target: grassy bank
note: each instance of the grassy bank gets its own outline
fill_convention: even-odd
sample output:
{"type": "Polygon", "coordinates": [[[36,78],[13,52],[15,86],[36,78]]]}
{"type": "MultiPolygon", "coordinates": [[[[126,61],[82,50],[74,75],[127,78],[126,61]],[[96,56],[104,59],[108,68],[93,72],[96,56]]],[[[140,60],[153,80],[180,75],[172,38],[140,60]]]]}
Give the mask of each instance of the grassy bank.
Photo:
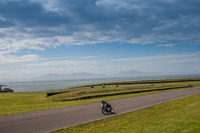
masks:
{"type": "Polygon", "coordinates": [[[186,85],[156,85],[151,86],[137,86],[119,87],[115,87],[117,88],[111,87],[96,89],[90,89],[74,91],[70,91],[68,92],[55,95],[48,98],[46,99],[52,99],[58,101],[69,101],[76,100],[89,99],[101,97],[113,96],[120,95],[136,93],[140,93],[153,91],[157,91],[168,90],[182,88],[187,88],[190,86],[186,85]]]}
{"type": "MultiPolygon", "coordinates": [[[[154,83],[154,86],[130,86],[130,84],[125,85],[118,87],[117,88],[112,85],[108,86],[107,84],[106,88],[102,88],[96,89],[96,88],[88,90],[73,90],[75,89],[70,90],[68,89],[69,92],[49,97],[45,96],[48,94],[46,92],[36,93],[0,93],[0,115],[6,115],[20,113],[28,112],[47,109],[62,107],[72,106],[77,105],[91,103],[95,102],[99,102],[102,98],[106,100],[111,100],[123,98],[149,94],[161,92],[165,91],[169,91],[168,90],[158,91],[155,90],[152,92],[135,93],[123,94],[124,92],[141,90],[150,89],[155,89],[179,86],[188,86],[188,84],[200,84],[200,81],[191,81],[187,82],[184,82],[154,83]],[[94,97],[91,99],[82,99],[71,101],[62,101],[69,98],[80,97],[88,96],[89,95],[100,95],[102,96],[100,97],[94,97]],[[112,94],[115,93],[120,93],[122,94],[106,96],[106,95],[102,95],[106,93],[112,94]]],[[[183,88],[178,88],[181,89],[183,88]]]]}
{"type": "Polygon", "coordinates": [[[107,133],[105,132],[114,133],[118,132],[123,133],[138,133],[143,132],[158,133],[162,132],[163,133],[167,133],[171,132],[178,133],[196,133],[200,131],[200,102],[199,104],[200,98],[200,93],[195,95],[183,98],[173,101],[158,105],[140,110],[121,115],[110,118],[105,119],[80,125],[59,130],[54,132],[55,133],[63,133],[67,132],[80,133],[78,132],[86,133],[90,132],[101,133],[107,133]]]}

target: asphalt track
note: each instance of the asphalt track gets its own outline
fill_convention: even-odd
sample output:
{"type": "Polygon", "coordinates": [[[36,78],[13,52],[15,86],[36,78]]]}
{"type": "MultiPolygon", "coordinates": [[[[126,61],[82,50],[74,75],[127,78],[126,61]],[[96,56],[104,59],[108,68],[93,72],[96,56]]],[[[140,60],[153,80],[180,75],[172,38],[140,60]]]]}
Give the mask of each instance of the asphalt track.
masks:
{"type": "Polygon", "coordinates": [[[163,103],[169,101],[195,94],[200,93],[200,88],[191,88],[193,89],[188,89],[172,91],[159,93],[148,95],[134,97],[108,101],[112,106],[117,114],[111,115],[103,115],[101,112],[100,106],[100,102],[98,103],[94,103],[88,104],[69,107],[60,108],[45,110],[26,113],[16,114],[4,116],[0,116],[0,133],[44,133],[71,126],[92,121],[110,117],[132,111],[137,110],[148,107],[163,103]]]}

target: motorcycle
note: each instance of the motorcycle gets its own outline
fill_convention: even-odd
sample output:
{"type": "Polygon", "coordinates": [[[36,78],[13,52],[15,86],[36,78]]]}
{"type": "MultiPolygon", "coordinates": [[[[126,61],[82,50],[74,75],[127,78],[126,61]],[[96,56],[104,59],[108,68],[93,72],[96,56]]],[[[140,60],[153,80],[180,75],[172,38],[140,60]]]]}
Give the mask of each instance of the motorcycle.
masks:
{"type": "Polygon", "coordinates": [[[113,114],[114,114],[114,111],[110,104],[107,103],[106,107],[102,102],[101,104],[101,110],[104,115],[113,114]]]}

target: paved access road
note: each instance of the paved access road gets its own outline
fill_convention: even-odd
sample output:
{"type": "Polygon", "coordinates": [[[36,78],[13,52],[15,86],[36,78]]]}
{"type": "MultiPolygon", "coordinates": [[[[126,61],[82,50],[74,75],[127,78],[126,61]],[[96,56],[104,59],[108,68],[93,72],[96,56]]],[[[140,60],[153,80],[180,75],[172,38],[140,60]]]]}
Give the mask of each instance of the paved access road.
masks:
{"type": "Polygon", "coordinates": [[[0,116],[0,132],[3,133],[44,133],[71,126],[104,118],[136,110],[155,105],[183,97],[195,94],[200,93],[200,88],[191,88],[193,89],[188,89],[172,91],[148,95],[134,97],[108,101],[112,106],[117,114],[111,115],[103,115],[101,112],[100,106],[100,102],[98,103],[94,103],[88,104],[69,107],[59,108],[46,110],[38,111],[27,113],[17,114],[4,116],[0,116]]]}

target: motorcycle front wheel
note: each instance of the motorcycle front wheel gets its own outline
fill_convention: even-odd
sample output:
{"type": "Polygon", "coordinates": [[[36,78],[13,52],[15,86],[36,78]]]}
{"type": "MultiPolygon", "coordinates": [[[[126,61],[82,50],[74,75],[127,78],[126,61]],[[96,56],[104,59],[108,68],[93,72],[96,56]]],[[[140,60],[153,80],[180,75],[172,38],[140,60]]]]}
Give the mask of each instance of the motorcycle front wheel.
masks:
{"type": "Polygon", "coordinates": [[[107,109],[102,109],[102,113],[105,115],[107,115],[109,113],[105,110],[107,109]]]}

